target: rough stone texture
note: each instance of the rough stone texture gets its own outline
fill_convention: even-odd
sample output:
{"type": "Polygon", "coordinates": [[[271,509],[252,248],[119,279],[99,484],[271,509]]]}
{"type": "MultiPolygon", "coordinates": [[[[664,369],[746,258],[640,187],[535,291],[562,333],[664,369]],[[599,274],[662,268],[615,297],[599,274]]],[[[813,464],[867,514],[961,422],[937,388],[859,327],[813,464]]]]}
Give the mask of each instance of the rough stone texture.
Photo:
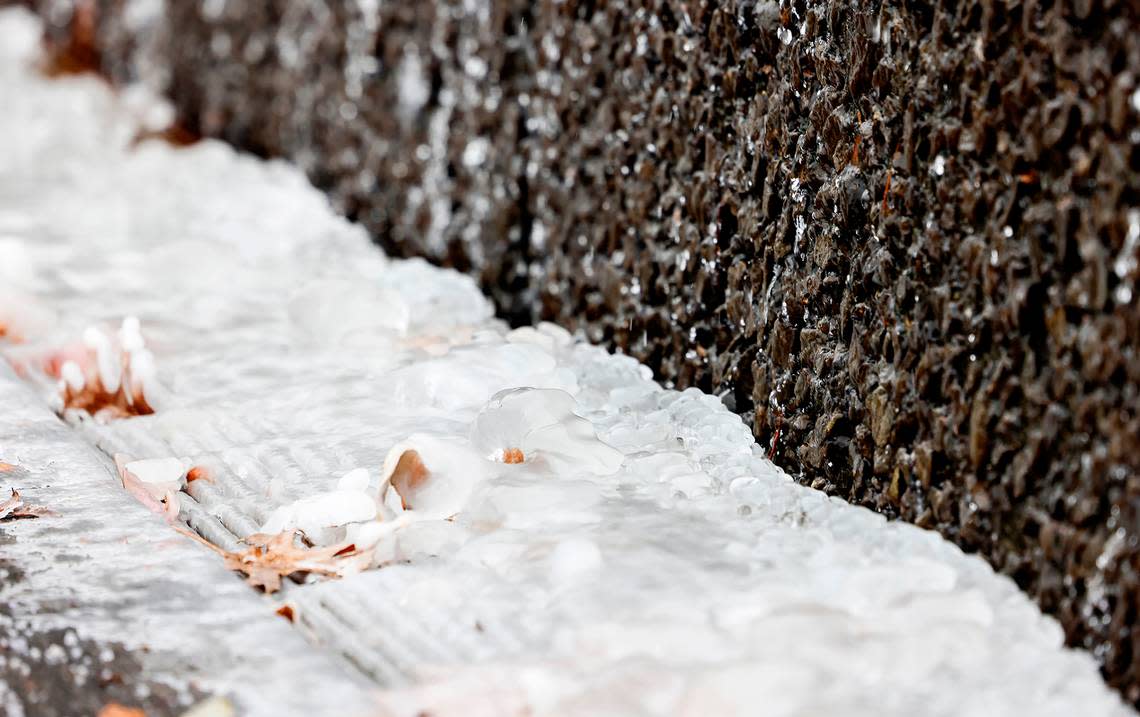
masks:
{"type": "MultiPolygon", "coordinates": [[[[1071,644],[1089,646],[1130,702],[1140,704],[1140,397],[1140,310],[1135,293],[1140,255],[1140,8],[1114,0],[913,2],[596,1],[358,2],[334,6],[312,1],[173,3],[165,19],[131,16],[132,4],[103,0],[97,13],[103,69],[118,81],[141,76],[170,92],[188,129],[298,161],[345,212],[366,224],[386,249],[470,269],[510,319],[552,318],[650,363],[666,383],[714,390],[746,418],[780,464],[813,486],[944,533],[1011,575],[1064,623],[1071,644]]],[[[50,10],[58,42],[69,34],[65,4],[50,10]]]]}

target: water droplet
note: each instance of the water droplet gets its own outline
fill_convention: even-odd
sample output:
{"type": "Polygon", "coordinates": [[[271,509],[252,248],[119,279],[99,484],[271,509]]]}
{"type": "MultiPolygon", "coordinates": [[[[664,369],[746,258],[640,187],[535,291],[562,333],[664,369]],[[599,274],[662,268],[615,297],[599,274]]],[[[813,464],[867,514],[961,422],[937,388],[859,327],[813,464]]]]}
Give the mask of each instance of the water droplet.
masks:
{"type": "Polygon", "coordinates": [[[932,170],[936,176],[943,176],[945,171],[946,159],[943,155],[939,154],[935,158],[932,166],[932,170]]]}

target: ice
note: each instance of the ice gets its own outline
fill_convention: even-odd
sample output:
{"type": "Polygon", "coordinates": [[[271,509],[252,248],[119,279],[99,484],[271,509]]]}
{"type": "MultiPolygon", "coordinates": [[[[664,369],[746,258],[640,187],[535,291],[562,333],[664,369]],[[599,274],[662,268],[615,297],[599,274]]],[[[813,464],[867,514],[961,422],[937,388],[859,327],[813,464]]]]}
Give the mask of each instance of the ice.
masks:
{"type": "Polygon", "coordinates": [[[383,467],[382,494],[390,488],[400,495],[402,507],[417,518],[446,519],[459,513],[479,483],[491,475],[492,464],[482,459],[465,441],[423,434],[414,434],[390,449],[383,467]]]}
{"type": "Polygon", "coordinates": [[[338,489],[304,498],[277,509],[261,527],[260,532],[272,535],[286,530],[297,529],[312,537],[320,535],[323,529],[372,520],[377,516],[376,499],[366,491],[350,489],[338,489]]]}
{"type": "Polygon", "coordinates": [[[156,499],[160,499],[170,492],[176,492],[184,486],[188,468],[179,458],[156,458],[129,462],[125,464],[125,470],[145,487],[156,499]]]}
{"type": "Polygon", "coordinates": [[[602,553],[596,544],[588,539],[580,538],[573,538],[558,542],[551,554],[550,559],[551,580],[555,585],[580,583],[584,579],[600,570],[603,563],[602,553]]]}
{"type": "MultiPolygon", "coordinates": [[[[156,142],[130,145],[140,125],[163,115],[142,93],[117,94],[90,77],[51,82],[31,74],[35,28],[23,13],[0,12],[0,260],[0,325],[12,329],[0,348],[49,404],[61,376],[43,376],[49,357],[72,389],[114,384],[116,357],[154,403],[155,414],[93,421],[80,410],[64,412],[73,434],[104,452],[147,458],[128,469],[145,484],[180,488],[173,464],[206,468],[212,480],[192,480],[178,496],[183,518],[202,534],[234,547],[255,531],[300,527],[317,543],[343,539],[375,548],[377,568],[337,581],[285,585],[285,595],[316,654],[333,653],[384,688],[379,698],[393,714],[480,714],[781,715],[1112,715],[1128,713],[1100,678],[1092,655],[1062,648],[1062,633],[1009,581],[939,537],[801,487],[766,460],[743,421],[702,391],[665,391],[637,361],[585,345],[551,324],[512,330],[498,320],[472,279],[416,261],[386,260],[358,227],[343,221],[295,167],[245,156],[209,140],[181,150],[156,142]]],[[[423,106],[424,70],[419,48],[410,48],[396,70],[405,78],[400,110],[412,121],[423,106]]],[[[31,440],[36,429],[14,430],[4,447],[31,440]]],[[[95,600],[107,597],[98,586],[78,585],[95,600]]],[[[431,206],[434,223],[445,221],[448,209],[431,206]]]]}
{"type": "Polygon", "coordinates": [[[555,472],[567,475],[580,471],[601,474],[612,474],[619,469],[624,459],[622,453],[599,440],[591,423],[576,414],[577,404],[573,397],[564,391],[553,389],[516,388],[498,392],[476,417],[472,428],[471,441],[477,451],[490,460],[533,466],[537,463],[555,472]]]}

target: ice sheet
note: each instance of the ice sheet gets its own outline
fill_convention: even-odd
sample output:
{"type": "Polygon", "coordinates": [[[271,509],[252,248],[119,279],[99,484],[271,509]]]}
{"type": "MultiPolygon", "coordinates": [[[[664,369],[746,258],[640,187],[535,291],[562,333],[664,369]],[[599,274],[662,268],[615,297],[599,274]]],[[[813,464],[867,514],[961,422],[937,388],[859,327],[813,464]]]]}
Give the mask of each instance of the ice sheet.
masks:
{"type": "MultiPolygon", "coordinates": [[[[335,216],[320,193],[292,167],[237,154],[209,141],[179,150],[157,142],[132,146],[138,112],[94,78],[48,81],[33,75],[34,28],[23,14],[0,13],[0,319],[18,327],[25,343],[6,348],[48,405],[56,386],[39,369],[90,326],[116,327],[125,317],[137,317],[153,354],[158,385],[147,391],[156,413],[103,423],[71,414],[74,430],[108,455],[176,459],[209,469],[214,482],[193,481],[182,517],[203,535],[222,546],[236,546],[281,508],[335,490],[343,474],[362,467],[380,491],[385,457],[397,445],[415,445],[433,477],[462,490],[454,516],[388,505],[376,536],[379,568],[339,581],[287,586],[284,596],[313,642],[350,659],[362,673],[386,688],[382,698],[391,714],[1018,715],[1128,714],[1102,682],[1091,655],[1063,648],[1062,632],[1007,579],[939,537],[800,487],[767,460],[743,423],[711,395],[663,390],[633,361],[575,341],[553,326],[512,332],[493,316],[471,279],[418,262],[385,260],[361,230],[335,216]],[[486,419],[497,392],[529,386],[548,398],[486,419]]],[[[429,500],[435,512],[452,512],[452,505],[429,500]]]]}

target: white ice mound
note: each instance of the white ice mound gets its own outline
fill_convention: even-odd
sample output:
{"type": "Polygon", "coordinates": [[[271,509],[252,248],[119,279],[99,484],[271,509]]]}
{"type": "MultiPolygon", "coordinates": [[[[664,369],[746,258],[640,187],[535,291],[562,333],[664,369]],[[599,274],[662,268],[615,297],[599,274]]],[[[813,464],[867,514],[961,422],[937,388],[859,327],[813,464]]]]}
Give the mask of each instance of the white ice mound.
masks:
{"type": "Polygon", "coordinates": [[[260,532],[268,534],[276,534],[286,530],[297,529],[312,537],[324,529],[374,520],[379,515],[375,495],[367,490],[369,479],[367,471],[359,468],[346,474],[340,480],[336,489],[322,493],[302,498],[274,511],[261,527],[260,532]]]}
{"type": "MultiPolygon", "coordinates": [[[[5,281],[0,284],[0,339],[18,343],[42,337],[50,333],[57,325],[57,315],[29,294],[14,288],[5,281]]],[[[0,264],[4,260],[0,256],[0,264]]]]}
{"type": "Polygon", "coordinates": [[[526,326],[517,328],[509,332],[506,337],[507,342],[518,344],[530,343],[540,346],[550,353],[555,354],[573,344],[573,337],[568,331],[561,327],[548,322],[541,322],[535,327],[526,326]]]}
{"type": "Polygon", "coordinates": [[[487,403],[474,420],[470,437],[471,443],[482,456],[492,461],[530,464],[545,467],[561,476],[582,473],[609,475],[619,470],[624,459],[622,452],[603,442],[597,435],[591,422],[579,415],[577,402],[569,393],[555,389],[516,388],[499,392],[487,403]]]}
{"type": "Polygon", "coordinates": [[[304,286],[290,299],[288,311],[293,324],[319,343],[337,344],[356,339],[388,333],[402,335],[408,330],[410,313],[408,305],[398,292],[380,287],[376,282],[341,279],[312,281],[304,286]]]}
{"type": "Polygon", "coordinates": [[[154,498],[161,499],[168,494],[179,491],[184,486],[188,469],[185,463],[177,458],[159,458],[134,461],[125,464],[124,469],[127,474],[134,479],[154,498]]]}
{"type": "Polygon", "coordinates": [[[432,266],[422,259],[411,259],[391,264],[381,279],[382,286],[404,297],[409,307],[412,330],[419,333],[428,333],[441,331],[459,326],[475,326],[483,323],[493,316],[493,309],[474,281],[468,276],[445,270],[432,266]]]}
{"type": "Polygon", "coordinates": [[[398,511],[405,511],[423,519],[448,519],[461,512],[477,487],[493,474],[494,465],[486,461],[466,443],[458,440],[423,434],[415,434],[390,450],[384,463],[381,496],[394,492],[396,499],[386,498],[385,503],[393,506],[398,511]]]}
{"type": "Polygon", "coordinates": [[[528,343],[474,345],[453,350],[445,356],[420,362],[392,373],[391,377],[398,399],[407,405],[428,406],[450,411],[475,409],[502,390],[520,386],[560,389],[569,393],[577,393],[578,387],[574,373],[559,367],[554,357],[541,346],[528,343]]]}

